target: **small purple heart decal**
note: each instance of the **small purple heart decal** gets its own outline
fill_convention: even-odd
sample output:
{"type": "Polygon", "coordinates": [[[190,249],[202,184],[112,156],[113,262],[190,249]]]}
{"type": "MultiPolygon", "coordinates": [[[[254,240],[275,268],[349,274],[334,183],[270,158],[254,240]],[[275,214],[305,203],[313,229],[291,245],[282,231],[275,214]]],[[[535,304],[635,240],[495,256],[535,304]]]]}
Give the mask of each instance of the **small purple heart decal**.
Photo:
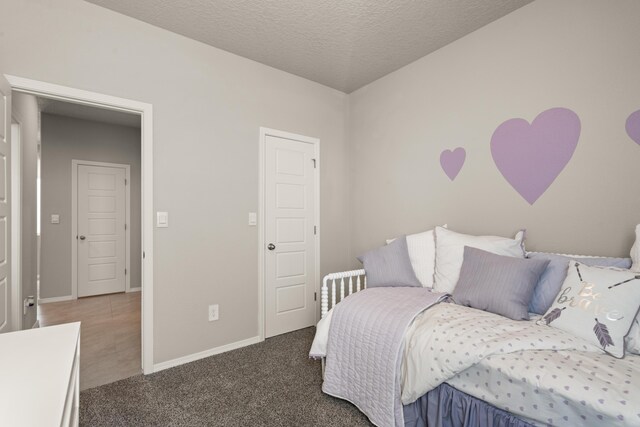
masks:
{"type": "Polygon", "coordinates": [[[553,108],[540,113],[530,125],[526,120],[518,118],[507,120],[497,127],[493,134],[491,141],[491,150],[494,161],[500,172],[514,189],[531,205],[546,191],[570,160],[576,148],[580,134],[581,126],[578,116],[571,110],[564,108],[553,108]]]}
{"type": "Polygon", "coordinates": [[[452,151],[450,150],[445,150],[441,152],[440,159],[440,163],[442,168],[448,177],[453,181],[456,177],[460,171],[465,161],[466,155],[464,148],[458,147],[452,151]]]}
{"type": "Polygon", "coordinates": [[[627,118],[626,125],[626,131],[630,138],[638,144],[640,145],[640,110],[634,112],[627,118]]]}

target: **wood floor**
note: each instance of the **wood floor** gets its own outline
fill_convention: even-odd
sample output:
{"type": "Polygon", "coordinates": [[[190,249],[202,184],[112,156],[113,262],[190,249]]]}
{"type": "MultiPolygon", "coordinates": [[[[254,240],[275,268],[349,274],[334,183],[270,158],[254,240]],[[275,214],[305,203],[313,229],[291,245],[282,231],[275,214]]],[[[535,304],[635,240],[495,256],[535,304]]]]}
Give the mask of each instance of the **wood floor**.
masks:
{"type": "Polygon", "coordinates": [[[131,292],[81,298],[77,300],[38,305],[38,317],[41,327],[77,321],[81,321],[80,380],[80,389],[82,390],[109,383],[141,373],[141,292],[131,292]]]}

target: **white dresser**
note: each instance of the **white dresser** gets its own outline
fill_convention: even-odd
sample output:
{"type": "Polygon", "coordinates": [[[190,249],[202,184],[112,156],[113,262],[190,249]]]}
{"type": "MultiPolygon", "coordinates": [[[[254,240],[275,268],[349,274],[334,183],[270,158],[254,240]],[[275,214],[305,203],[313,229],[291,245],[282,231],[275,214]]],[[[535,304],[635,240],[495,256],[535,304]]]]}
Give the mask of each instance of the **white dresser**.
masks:
{"type": "Polygon", "coordinates": [[[9,333],[0,335],[0,425],[16,427],[77,426],[79,410],[79,392],[80,322],[9,333]]]}

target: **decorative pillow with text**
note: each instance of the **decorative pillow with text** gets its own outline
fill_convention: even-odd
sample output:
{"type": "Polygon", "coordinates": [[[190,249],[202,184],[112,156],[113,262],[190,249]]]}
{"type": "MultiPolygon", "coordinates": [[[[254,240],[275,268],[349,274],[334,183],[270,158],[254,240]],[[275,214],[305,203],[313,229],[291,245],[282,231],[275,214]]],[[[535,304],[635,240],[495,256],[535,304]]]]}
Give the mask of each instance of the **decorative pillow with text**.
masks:
{"type": "Polygon", "coordinates": [[[531,302],[529,306],[529,311],[538,314],[544,314],[549,309],[562,286],[566,277],[570,260],[574,260],[589,266],[612,267],[623,269],[628,269],[631,265],[631,258],[596,257],[572,255],[567,255],[538,252],[531,252],[526,256],[531,259],[545,259],[549,260],[549,264],[537,283],[531,302]]]}
{"type": "Polygon", "coordinates": [[[562,329],[597,345],[604,351],[618,358],[624,357],[625,340],[640,306],[640,274],[629,270],[590,266],[574,261],[570,261],[567,276],[553,304],[538,323],[562,329]]]}

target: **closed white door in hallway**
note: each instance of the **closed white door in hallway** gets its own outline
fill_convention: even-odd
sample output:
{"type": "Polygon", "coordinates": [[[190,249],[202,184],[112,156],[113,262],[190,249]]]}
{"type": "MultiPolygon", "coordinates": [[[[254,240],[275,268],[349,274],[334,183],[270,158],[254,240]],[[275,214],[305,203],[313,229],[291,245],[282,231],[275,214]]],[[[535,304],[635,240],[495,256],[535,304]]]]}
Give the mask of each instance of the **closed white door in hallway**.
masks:
{"type": "Polygon", "coordinates": [[[125,186],[126,172],[125,168],[113,167],[78,165],[77,177],[77,259],[78,297],[82,297],[119,292],[124,292],[126,287],[125,275],[126,263],[126,236],[125,231],[126,207],[125,186]]]}

